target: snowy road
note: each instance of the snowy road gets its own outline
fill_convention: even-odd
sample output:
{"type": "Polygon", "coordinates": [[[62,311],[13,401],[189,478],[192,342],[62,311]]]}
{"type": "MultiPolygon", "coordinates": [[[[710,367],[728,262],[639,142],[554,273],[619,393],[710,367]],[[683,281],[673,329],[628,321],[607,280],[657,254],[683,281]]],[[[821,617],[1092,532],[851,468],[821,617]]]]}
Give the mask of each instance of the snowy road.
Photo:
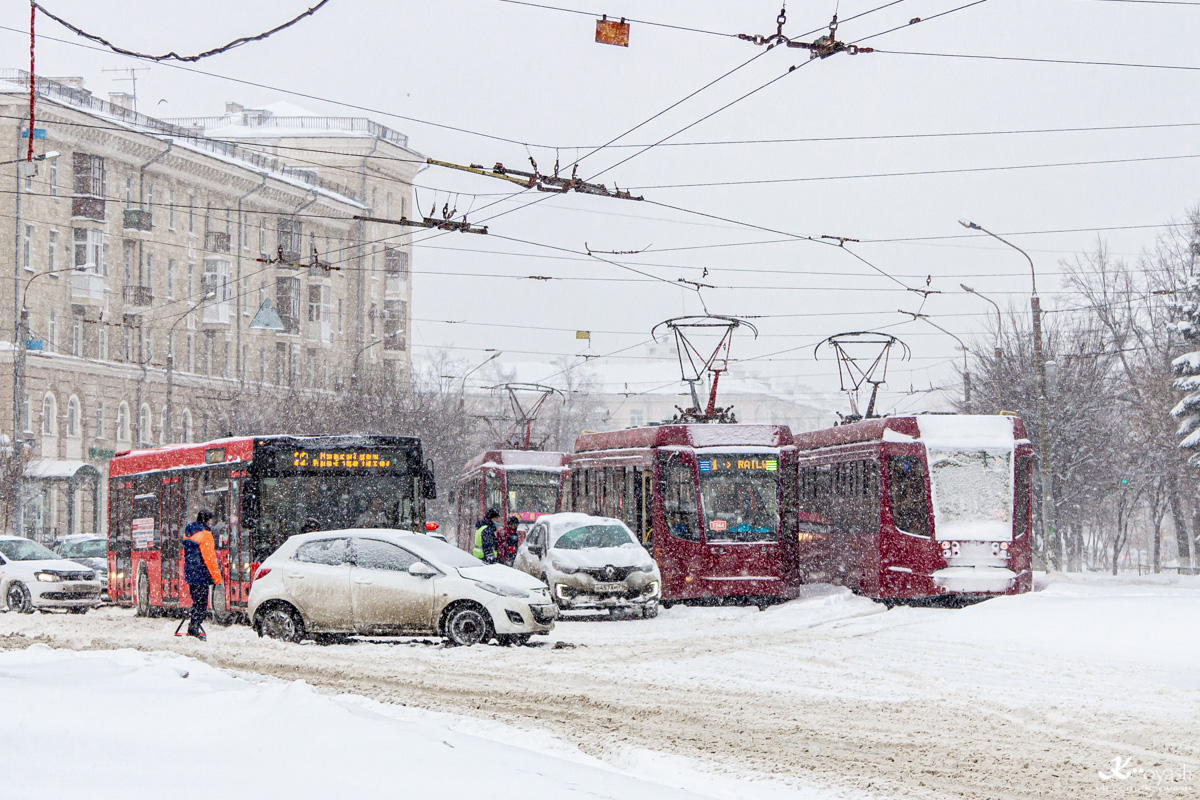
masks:
{"type": "MultiPolygon", "coordinates": [[[[105,609],[85,616],[0,614],[0,648],[12,650],[38,641],[56,648],[167,651],[199,658],[216,668],[306,681],[326,693],[353,694],[388,703],[483,718],[561,737],[604,764],[629,774],[648,771],[660,784],[685,787],[711,797],[816,797],[1096,798],[1200,797],[1200,581],[1127,583],[1059,580],[1029,596],[997,599],[963,610],[885,608],[832,587],[811,587],[809,597],[770,610],[674,608],[654,620],[566,621],[540,647],[455,649],[422,642],[365,642],[324,647],[260,640],[246,628],[212,628],[206,644],[171,637],[174,621],[137,619],[127,610],[105,609]],[[663,765],[676,756],[700,766],[700,773],[663,765]],[[778,781],[748,783],[754,775],[773,775],[778,781]]],[[[15,682],[0,680],[0,707],[5,707],[15,682]]]]}

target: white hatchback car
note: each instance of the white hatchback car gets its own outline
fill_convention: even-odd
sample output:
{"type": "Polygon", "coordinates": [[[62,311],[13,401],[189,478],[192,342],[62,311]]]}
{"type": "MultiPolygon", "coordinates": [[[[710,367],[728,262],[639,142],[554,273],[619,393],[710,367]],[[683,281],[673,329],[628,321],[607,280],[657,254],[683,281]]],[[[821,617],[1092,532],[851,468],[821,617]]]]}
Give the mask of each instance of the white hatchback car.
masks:
{"type": "Polygon", "coordinates": [[[45,547],[29,539],[11,536],[0,536],[0,597],[4,598],[7,610],[22,613],[31,613],[35,609],[64,608],[74,613],[83,613],[100,604],[102,585],[95,571],[78,563],[67,560],[45,547]]]}
{"type": "Polygon", "coordinates": [[[470,645],[497,639],[501,644],[522,644],[533,634],[547,634],[558,612],[543,583],[506,566],[486,563],[438,539],[425,535],[391,529],[349,529],[294,535],[264,561],[255,573],[247,610],[258,634],[295,642],[307,635],[319,639],[341,635],[442,635],[457,644],[470,645]]]}
{"type": "Polygon", "coordinates": [[[661,591],[661,573],[656,563],[621,520],[575,513],[559,513],[541,517],[530,530],[515,556],[514,567],[544,581],[550,587],[556,604],[563,609],[582,609],[637,610],[645,617],[657,616],[661,591]]]}

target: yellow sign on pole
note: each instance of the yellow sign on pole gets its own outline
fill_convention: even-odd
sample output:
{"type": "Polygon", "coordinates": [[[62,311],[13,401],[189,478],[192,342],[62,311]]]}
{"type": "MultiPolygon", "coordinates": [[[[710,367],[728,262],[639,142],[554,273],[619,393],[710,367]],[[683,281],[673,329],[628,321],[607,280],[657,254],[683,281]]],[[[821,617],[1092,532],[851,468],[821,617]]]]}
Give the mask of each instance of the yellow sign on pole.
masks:
{"type": "Polygon", "coordinates": [[[590,340],[590,331],[578,330],[580,331],[576,331],[576,340],[590,340]]]}

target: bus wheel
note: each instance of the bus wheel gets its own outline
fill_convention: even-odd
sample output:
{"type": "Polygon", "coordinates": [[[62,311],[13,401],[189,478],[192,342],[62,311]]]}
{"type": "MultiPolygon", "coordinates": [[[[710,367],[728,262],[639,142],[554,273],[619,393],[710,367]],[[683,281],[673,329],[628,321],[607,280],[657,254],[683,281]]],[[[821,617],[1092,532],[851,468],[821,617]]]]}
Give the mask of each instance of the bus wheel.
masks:
{"type": "Polygon", "coordinates": [[[299,642],[302,637],[304,628],[302,620],[297,612],[290,605],[280,604],[272,607],[262,615],[259,626],[262,635],[288,642],[299,642]]]}
{"type": "Polygon", "coordinates": [[[150,616],[149,586],[148,577],[145,568],[141,567],[138,573],[136,589],[136,616],[142,617],[146,617],[150,616]]]}
{"type": "Polygon", "coordinates": [[[21,583],[15,582],[10,585],[8,590],[6,600],[8,610],[17,613],[32,614],[34,609],[28,589],[21,583]]]}
{"type": "Polygon", "coordinates": [[[446,618],[444,629],[446,637],[455,645],[464,646],[470,646],[488,641],[492,635],[491,627],[486,611],[474,605],[460,605],[452,610],[446,618]]]}

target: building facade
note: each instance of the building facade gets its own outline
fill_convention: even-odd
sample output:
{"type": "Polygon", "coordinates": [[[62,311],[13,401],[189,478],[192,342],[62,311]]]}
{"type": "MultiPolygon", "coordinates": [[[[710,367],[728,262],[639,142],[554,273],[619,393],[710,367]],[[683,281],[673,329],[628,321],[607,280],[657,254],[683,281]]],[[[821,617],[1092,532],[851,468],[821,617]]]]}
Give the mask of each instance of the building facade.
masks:
{"type": "MultiPolygon", "coordinates": [[[[35,153],[59,153],[37,164],[37,174],[21,176],[11,163],[3,215],[15,223],[0,227],[0,246],[15,254],[11,281],[0,274],[1,365],[15,376],[24,346],[23,391],[13,395],[13,415],[0,414],[0,428],[24,455],[24,532],[39,539],[102,529],[106,459],[119,450],[247,433],[248,408],[259,393],[334,392],[368,375],[406,385],[409,374],[411,230],[354,218],[402,216],[412,205],[412,181],[422,162],[402,134],[365,119],[290,114],[282,126],[270,109],[247,110],[230,103],[223,117],[169,122],[136,113],[130,95],[96,98],[76,79],[37,79],[35,153]],[[19,309],[25,309],[25,331],[18,336],[19,309]]],[[[7,129],[0,137],[6,160],[26,155],[29,75],[21,70],[0,71],[0,100],[7,129]]]]}

